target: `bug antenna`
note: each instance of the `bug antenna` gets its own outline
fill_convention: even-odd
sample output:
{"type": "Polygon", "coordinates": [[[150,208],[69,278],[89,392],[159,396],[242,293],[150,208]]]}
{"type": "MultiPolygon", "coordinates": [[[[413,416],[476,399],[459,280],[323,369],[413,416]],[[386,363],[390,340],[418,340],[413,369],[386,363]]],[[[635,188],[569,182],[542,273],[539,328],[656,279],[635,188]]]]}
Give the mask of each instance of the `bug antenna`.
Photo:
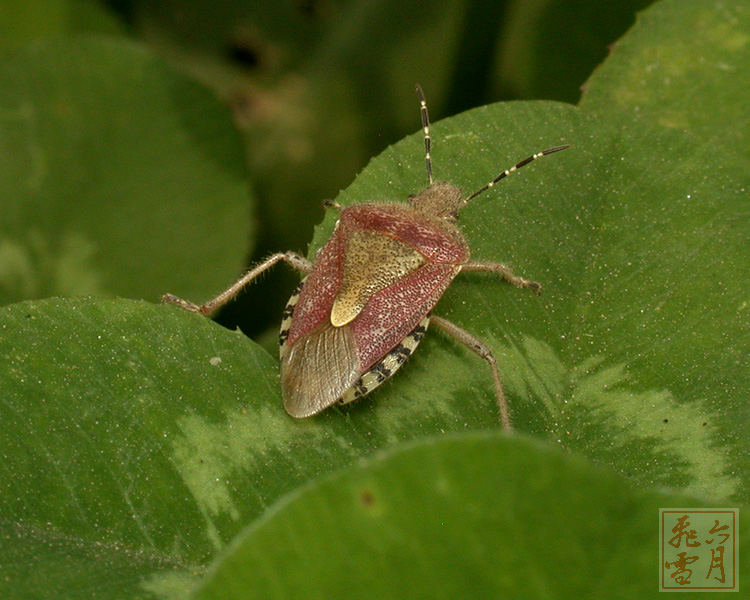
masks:
{"type": "Polygon", "coordinates": [[[547,149],[532,155],[517,163],[517,164],[501,173],[490,182],[466,198],[462,204],[463,205],[469,202],[470,200],[491,188],[497,183],[515,171],[527,165],[537,159],[547,155],[567,149],[569,145],[563,145],[548,149],[547,149]]]}
{"type": "Polygon", "coordinates": [[[428,179],[428,185],[432,185],[433,181],[431,158],[431,140],[429,130],[429,116],[425,97],[421,87],[418,83],[416,89],[420,104],[420,112],[424,137],[425,155],[426,166],[428,179]]]}

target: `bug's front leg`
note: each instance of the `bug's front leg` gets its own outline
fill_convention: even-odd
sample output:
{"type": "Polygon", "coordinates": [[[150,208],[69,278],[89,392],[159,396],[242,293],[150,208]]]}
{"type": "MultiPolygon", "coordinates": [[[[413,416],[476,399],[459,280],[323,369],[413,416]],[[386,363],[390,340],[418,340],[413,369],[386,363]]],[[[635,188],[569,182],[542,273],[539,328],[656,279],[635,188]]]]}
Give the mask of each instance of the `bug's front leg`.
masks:
{"type": "Polygon", "coordinates": [[[520,288],[527,288],[531,289],[537,293],[541,291],[541,285],[536,282],[528,280],[514,274],[511,268],[501,263],[483,262],[470,262],[463,265],[461,269],[464,272],[481,272],[499,274],[504,280],[513,285],[520,288]]]}
{"type": "Polygon", "coordinates": [[[171,294],[165,294],[162,298],[162,303],[174,304],[190,311],[205,314],[210,314],[234,298],[243,288],[268,269],[280,261],[284,261],[294,268],[308,274],[312,266],[306,258],[294,252],[286,252],[274,254],[248,271],[227,289],[212,299],[201,305],[183,299],[171,294]]]}
{"type": "Polygon", "coordinates": [[[333,200],[328,199],[323,201],[323,207],[326,209],[332,209],[341,212],[344,208],[338,203],[333,200]]]}
{"type": "Polygon", "coordinates": [[[433,314],[430,321],[435,326],[451,336],[481,357],[487,361],[490,367],[495,388],[496,399],[502,428],[508,431],[512,431],[508,406],[505,397],[503,386],[500,377],[497,362],[490,348],[483,342],[468,332],[449,321],[433,314]]]}

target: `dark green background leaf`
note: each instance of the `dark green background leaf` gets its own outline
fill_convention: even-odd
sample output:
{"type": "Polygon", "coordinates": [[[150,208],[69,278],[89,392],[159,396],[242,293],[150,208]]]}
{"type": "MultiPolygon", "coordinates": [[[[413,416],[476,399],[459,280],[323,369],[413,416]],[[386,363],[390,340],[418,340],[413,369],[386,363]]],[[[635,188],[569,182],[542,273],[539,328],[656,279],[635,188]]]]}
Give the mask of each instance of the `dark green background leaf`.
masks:
{"type": "Polygon", "coordinates": [[[495,89],[510,88],[522,98],[539,98],[576,102],[580,99],[582,88],[593,70],[608,56],[610,47],[635,22],[635,14],[652,4],[652,0],[620,0],[607,2],[599,0],[513,0],[509,5],[503,31],[501,50],[495,58],[496,73],[493,81],[495,89]]]}
{"type": "Polygon", "coordinates": [[[0,65],[0,190],[5,205],[0,218],[0,300],[6,302],[57,295],[97,294],[156,299],[166,291],[188,295],[210,294],[239,271],[249,236],[248,186],[240,142],[225,108],[194,82],[171,70],[137,44],[112,38],[37,43],[4,58],[0,65]],[[213,196],[222,200],[207,203],[213,196]]]}
{"type": "Polygon", "coordinates": [[[22,46],[31,41],[48,38],[62,37],[69,34],[98,33],[115,35],[124,31],[121,23],[102,3],[95,0],[1,0],[0,5],[0,45],[3,49],[22,46]]]}

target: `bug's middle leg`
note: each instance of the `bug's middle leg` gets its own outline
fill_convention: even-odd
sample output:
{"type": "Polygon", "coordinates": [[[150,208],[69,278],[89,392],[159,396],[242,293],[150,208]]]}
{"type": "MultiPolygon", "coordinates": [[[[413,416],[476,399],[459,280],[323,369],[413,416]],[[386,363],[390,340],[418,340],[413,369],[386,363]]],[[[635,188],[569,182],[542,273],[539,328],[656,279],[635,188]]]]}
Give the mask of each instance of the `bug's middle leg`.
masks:
{"type": "Polygon", "coordinates": [[[501,424],[504,430],[512,431],[508,406],[505,397],[503,386],[500,377],[497,362],[490,348],[483,342],[468,332],[449,321],[433,314],[431,317],[431,323],[436,327],[455,338],[458,341],[487,361],[491,369],[501,424]]]}
{"type": "Polygon", "coordinates": [[[499,274],[504,280],[513,285],[520,288],[529,288],[537,292],[541,291],[541,285],[536,282],[528,280],[514,274],[511,268],[501,263],[485,262],[470,262],[463,265],[461,269],[462,272],[481,272],[499,274]]]}

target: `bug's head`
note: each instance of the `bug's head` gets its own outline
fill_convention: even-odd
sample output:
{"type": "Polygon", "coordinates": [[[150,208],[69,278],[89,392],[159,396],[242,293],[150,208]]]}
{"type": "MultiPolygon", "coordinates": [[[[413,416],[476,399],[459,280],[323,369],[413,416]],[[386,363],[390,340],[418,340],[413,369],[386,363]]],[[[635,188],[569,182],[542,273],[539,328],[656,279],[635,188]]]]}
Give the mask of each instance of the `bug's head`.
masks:
{"type": "Polygon", "coordinates": [[[458,217],[458,210],[464,203],[461,190],[458,187],[448,183],[439,181],[433,183],[418,194],[409,198],[414,209],[419,212],[451,221],[456,221],[458,217]]]}

